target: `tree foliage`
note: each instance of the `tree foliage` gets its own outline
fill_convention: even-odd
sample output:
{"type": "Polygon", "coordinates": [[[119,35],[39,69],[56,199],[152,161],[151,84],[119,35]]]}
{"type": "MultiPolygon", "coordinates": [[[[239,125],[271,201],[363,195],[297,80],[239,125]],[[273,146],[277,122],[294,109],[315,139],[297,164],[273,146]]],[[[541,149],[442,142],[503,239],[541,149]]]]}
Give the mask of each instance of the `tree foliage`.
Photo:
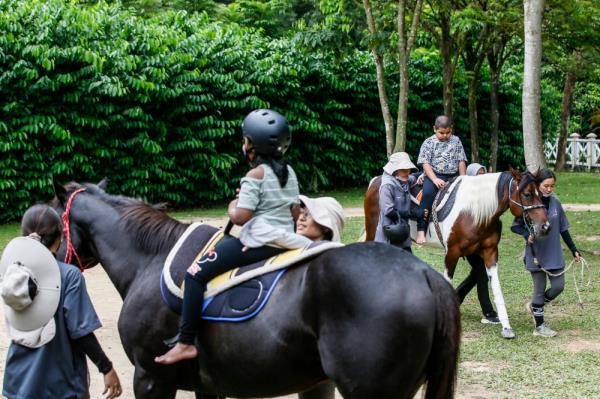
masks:
{"type": "MultiPolygon", "coordinates": [[[[97,181],[108,175],[111,191],[181,207],[195,207],[230,198],[247,168],[240,155],[240,124],[247,112],[258,107],[273,107],[287,116],[293,127],[293,142],[288,156],[300,179],[302,191],[362,184],[380,172],[385,160],[385,139],[372,60],[366,51],[311,47],[291,33],[276,39],[266,36],[265,29],[246,28],[231,22],[214,22],[209,14],[166,11],[150,16],[105,3],[80,5],[59,0],[0,0],[0,85],[0,220],[16,219],[28,205],[51,198],[51,180],[97,181]]],[[[439,51],[417,46],[409,63],[411,69],[407,150],[414,159],[424,138],[430,135],[432,122],[442,109],[439,51]]],[[[501,88],[500,167],[521,166],[520,125],[520,65],[512,59],[501,88]]],[[[457,72],[456,113],[457,133],[469,149],[464,72],[457,72]]],[[[483,141],[487,135],[487,84],[479,84],[483,141]]],[[[542,119],[552,121],[553,92],[543,92],[542,119]]],[[[391,80],[387,86],[391,96],[398,96],[398,80],[391,80]]],[[[386,66],[392,72],[398,68],[391,62],[386,66]]]]}

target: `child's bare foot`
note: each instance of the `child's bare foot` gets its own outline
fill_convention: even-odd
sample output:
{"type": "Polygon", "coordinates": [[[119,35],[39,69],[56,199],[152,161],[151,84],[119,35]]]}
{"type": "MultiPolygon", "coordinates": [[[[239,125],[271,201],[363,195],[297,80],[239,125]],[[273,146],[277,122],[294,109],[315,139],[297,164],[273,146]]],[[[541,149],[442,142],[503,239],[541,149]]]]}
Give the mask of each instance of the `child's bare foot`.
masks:
{"type": "Polygon", "coordinates": [[[425,233],[424,231],[418,231],[417,233],[416,240],[415,240],[417,244],[421,245],[425,243],[426,242],[425,233]]]}
{"type": "Polygon", "coordinates": [[[167,365],[176,363],[183,360],[187,360],[192,359],[197,357],[198,353],[197,348],[193,345],[185,344],[178,342],[175,346],[162,356],[155,357],[154,362],[167,365]]]}

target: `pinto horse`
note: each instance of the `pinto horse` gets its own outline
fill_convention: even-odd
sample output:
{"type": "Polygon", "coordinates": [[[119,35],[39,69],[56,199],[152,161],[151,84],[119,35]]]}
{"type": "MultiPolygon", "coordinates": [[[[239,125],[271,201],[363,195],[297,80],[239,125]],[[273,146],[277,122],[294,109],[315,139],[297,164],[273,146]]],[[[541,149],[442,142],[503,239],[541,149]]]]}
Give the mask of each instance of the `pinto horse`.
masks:
{"type": "MultiPolygon", "coordinates": [[[[455,384],[460,336],[460,314],[456,297],[450,284],[431,267],[405,251],[379,243],[357,243],[330,250],[289,269],[283,276],[263,310],[255,317],[242,323],[204,322],[199,337],[199,358],[167,366],[154,363],[154,357],[168,350],[163,341],[178,332],[179,317],[164,304],[161,298],[159,283],[162,267],[170,249],[187,227],[146,203],[126,197],[108,195],[100,185],[70,183],[67,187],[55,184],[56,197],[52,204],[64,217],[67,246],[58,254],[72,254],[83,269],[100,263],[124,300],[117,326],[125,352],[135,367],[134,390],[136,398],[157,399],[174,398],[178,389],[195,391],[198,398],[204,394],[234,397],[270,397],[317,389],[323,381],[332,380],[344,398],[412,398],[423,383],[427,384],[425,398],[452,398],[455,384]]],[[[209,226],[201,226],[209,237],[217,230],[209,226]]]]}
{"type": "MultiPolygon", "coordinates": [[[[516,337],[510,325],[497,271],[498,259],[498,246],[501,236],[502,225],[500,217],[508,208],[515,217],[524,218],[529,229],[533,235],[545,234],[549,227],[546,212],[538,193],[535,177],[531,172],[522,173],[512,170],[508,172],[495,173],[476,176],[460,176],[454,182],[456,192],[454,202],[444,220],[439,222],[436,228],[432,212],[427,233],[427,244],[444,248],[446,252],[444,260],[445,276],[451,281],[459,258],[473,254],[479,254],[485,263],[499,317],[503,327],[502,336],[509,339],[516,337]]],[[[366,192],[364,203],[366,242],[374,239],[379,217],[379,189],[382,179],[378,177],[372,180],[366,192]]],[[[416,223],[411,220],[411,235],[414,240],[416,233],[416,223]]]]}

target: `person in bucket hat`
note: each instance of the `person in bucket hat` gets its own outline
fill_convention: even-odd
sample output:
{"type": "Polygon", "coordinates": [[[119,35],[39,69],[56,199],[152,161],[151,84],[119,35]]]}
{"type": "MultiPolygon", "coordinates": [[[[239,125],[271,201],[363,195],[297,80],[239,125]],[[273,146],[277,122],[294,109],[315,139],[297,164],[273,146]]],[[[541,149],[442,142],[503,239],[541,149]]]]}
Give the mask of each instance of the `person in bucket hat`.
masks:
{"type": "Polygon", "coordinates": [[[88,295],[83,277],[78,268],[61,262],[57,262],[54,255],[60,246],[62,233],[61,219],[55,210],[46,205],[35,205],[25,212],[21,225],[23,237],[14,238],[6,247],[0,259],[0,293],[3,300],[8,334],[11,340],[7,355],[4,374],[2,395],[8,399],[89,398],[88,373],[86,355],[93,361],[104,376],[106,399],[121,396],[122,390],[119,379],[110,361],[104,353],[93,332],[101,326],[88,295]]]}
{"type": "Polygon", "coordinates": [[[374,241],[388,243],[398,246],[412,253],[410,234],[408,223],[408,218],[418,218],[423,216],[418,209],[411,206],[411,188],[417,184],[417,176],[411,173],[416,167],[406,152],[396,152],[390,156],[389,160],[384,167],[379,192],[379,205],[380,213],[374,241]]]}

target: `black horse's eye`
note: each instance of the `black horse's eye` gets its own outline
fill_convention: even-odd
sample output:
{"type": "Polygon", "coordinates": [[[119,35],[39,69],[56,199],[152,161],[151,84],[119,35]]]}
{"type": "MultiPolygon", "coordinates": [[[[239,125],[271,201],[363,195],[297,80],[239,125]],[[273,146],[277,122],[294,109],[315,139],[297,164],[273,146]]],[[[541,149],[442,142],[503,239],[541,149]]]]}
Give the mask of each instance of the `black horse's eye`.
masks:
{"type": "Polygon", "coordinates": [[[530,197],[531,199],[532,195],[533,194],[527,192],[523,193],[523,195],[524,197],[529,199],[530,197]]]}

